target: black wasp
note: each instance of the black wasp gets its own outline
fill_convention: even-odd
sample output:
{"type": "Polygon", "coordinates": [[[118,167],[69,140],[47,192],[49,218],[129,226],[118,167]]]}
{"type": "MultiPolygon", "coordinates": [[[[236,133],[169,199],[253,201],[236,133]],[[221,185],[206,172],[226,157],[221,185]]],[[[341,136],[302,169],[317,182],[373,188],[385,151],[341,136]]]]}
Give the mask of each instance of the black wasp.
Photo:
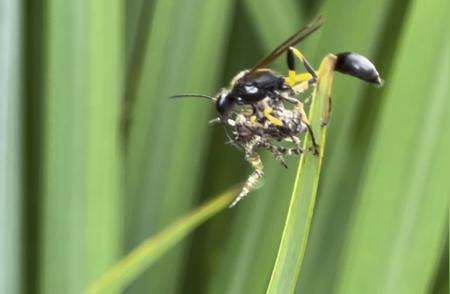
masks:
{"type": "MultiPolygon", "coordinates": [[[[239,72],[232,80],[230,86],[221,90],[215,97],[204,95],[192,94],[176,95],[172,98],[185,97],[201,97],[210,99],[215,103],[218,116],[214,121],[222,123],[226,128],[231,129],[230,141],[244,151],[246,160],[253,166],[254,172],[249,176],[240,193],[231,205],[233,206],[256,186],[263,173],[263,165],[260,157],[256,150],[263,149],[270,151],[278,161],[285,166],[284,155],[301,154],[304,150],[300,147],[301,142],[298,136],[308,131],[313,142],[312,151],[317,154],[317,145],[302,104],[296,97],[317,84],[318,74],[300,51],[292,46],[300,42],[321,27],[323,18],[317,17],[281,44],[267,56],[260,60],[253,68],[239,72]],[[287,53],[288,76],[284,76],[272,70],[265,67],[285,52],[287,53]],[[297,73],[295,65],[296,58],[300,61],[306,70],[306,73],[297,73]],[[285,145],[290,144],[291,148],[285,145]]],[[[372,84],[381,85],[382,81],[374,65],[365,57],[356,53],[346,52],[336,54],[335,71],[356,77],[372,84]]]]}

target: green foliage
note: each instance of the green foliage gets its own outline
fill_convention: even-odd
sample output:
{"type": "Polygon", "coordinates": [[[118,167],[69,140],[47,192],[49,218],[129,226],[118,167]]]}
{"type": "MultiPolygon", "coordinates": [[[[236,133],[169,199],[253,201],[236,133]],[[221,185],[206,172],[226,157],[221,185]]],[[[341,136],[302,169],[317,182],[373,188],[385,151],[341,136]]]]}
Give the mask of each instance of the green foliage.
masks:
{"type": "Polygon", "coordinates": [[[449,121],[446,112],[450,106],[446,94],[448,87],[448,44],[441,39],[446,37],[438,34],[429,36],[425,45],[422,36],[428,31],[444,31],[447,26],[445,14],[440,7],[446,4],[442,1],[435,7],[419,1],[411,7],[406,19],[403,36],[399,45],[400,56],[395,61],[395,67],[390,78],[391,84],[387,86],[386,101],[382,109],[382,115],[374,136],[376,140],[371,151],[368,155],[368,161],[360,193],[360,198],[355,204],[357,208],[351,219],[348,242],[345,252],[338,287],[340,293],[348,293],[348,288],[357,293],[430,293],[430,288],[445,241],[445,233],[448,229],[448,199],[450,188],[447,175],[450,171],[450,165],[441,161],[450,146],[448,132],[442,132],[441,126],[449,126],[449,121]],[[421,69],[421,76],[410,74],[417,66],[421,69]],[[391,166],[388,170],[380,165],[381,162],[389,162],[391,166]],[[375,252],[384,258],[373,259],[370,252],[375,252]],[[423,55],[430,50],[436,50],[434,55],[423,55]],[[410,85],[406,88],[402,82],[406,80],[410,85]],[[417,60],[413,65],[409,60],[417,60]]]}
{"type": "MultiPolygon", "coordinates": [[[[318,84],[312,96],[312,102],[310,108],[309,117],[314,133],[319,135],[320,141],[316,142],[320,145],[318,158],[316,158],[302,154],[300,158],[285,225],[277,256],[270,281],[266,293],[293,293],[302,265],[309,235],[314,209],[321,167],[325,150],[327,122],[329,119],[331,94],[335,63],[336,61],[335,56],[330,54],[322,62],[318,71],[318,84]]],[[[306,137],[304,144],[304,148],[306,151],[310,142],[306,137]]]]}
{"type": "Polygon", "coordinates": [[[22,259],[20,253],[22,249],[21,236],[22,214],[21,209],[22,202],[21,195],[22,190],[20,179],[22,167],[21,149],[24,143],[21,137],[22,119],[22,105],[21,94],[22,70],[19,66],[21,42],[20,38],[21,24],[20,2],[0,0],[0,7],[0,42],[1,46],[0,57],[0,178],[0,293],[18,293],[23,289],[21,285],[23,280],[20,274],[22,269],[21,264],[22,259]]]}
{"type": "MultiPolygon", "coordinates": [[[[129,276],[114,275],[114,282],[122,286],[135,279],[125,293],[264,293],[269,288],[271,293],[448,293],[448,209],[450,158],[448,79],[448,0],[356,1],[245,0],[241,1],[202,0],[66,1],[46,0],[30,1],[1,0],[0,111],[0,293],[80,293],[109,270],[117,273],[115,264],[145,240],[151,240],[150,258],[135,256],[139,269],[129,276]],[[270,156],[264,155],[264,185],[231,210],[218,198],[208,202],[216,208],[187,213],[214,195],[245,179],[250,171],[241,152],[226,144],[222,128],[207,123],[214,115],[213,105],[201,100],[168,100],[169,95],[188,92],[214,94],[240,70],[247,68],[318,13],[325,17],[324,27],[299,46],[316,68],[329,52],[357,51],[373,60],[387,84],[377,89],[353,78],[334,75],[332,119],[329,124],[316,204],[313,212],[318,176],[302,172],[296,180],[297,157],[288,160],[289,170],[284,169],[270,156]],[[295,182],[296,191],[306,191],[297,208],[289,203],[295,182]],[[312,221],[307,245],[299,240],[307,236],[312,221]]],[[[272,66],[285,73],[284,56],[272,66]]],[[[311,154],[304,154],[303,163],[319,163],[311,154]]],[[[313,125],[321,122],[312,115],[313,125]]]]}
{"type": "Polygon", "coordinates": [[[119,1],[84,1],[70,2],[48,1],[46,36],[43,70],[44,78],[44,113],[43,132],[44,138],[42,155],[44,162],[42,168],[42,210],[40,223],[42,227],[42,241],[40,245],[39,284],[42,293],[80,293],[85,283],[89,282],[106,270],[119,255],[121,248],[121,208],[119,194],[121,187],[120,177],[121,163],[120,149],[118,144],[120,105],[122,86],[121,38],[120,29],[122,25],[119,1]]]}
{"type": "Polygon", "coordinates": [[[237,194],[238,189],[235,188],[214,199],[170,225],[154,236],[146,240],[126,256],[86,290],[87,293],[108,293],[122,289],[132,281],[157,259],[165,253],[196,227],[210,217],[228,206],[237,194]]]}

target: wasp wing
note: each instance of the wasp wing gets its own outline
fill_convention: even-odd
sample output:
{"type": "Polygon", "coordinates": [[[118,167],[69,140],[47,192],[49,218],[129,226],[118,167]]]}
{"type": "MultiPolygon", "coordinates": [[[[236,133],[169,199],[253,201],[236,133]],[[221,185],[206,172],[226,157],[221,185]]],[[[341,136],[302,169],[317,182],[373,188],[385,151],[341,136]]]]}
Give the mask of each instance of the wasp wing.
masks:
{"type": "Polygon", "coordinates": [[[270,63],[278,57],[283,53],[290,47],[295,45],[303,40],[318,29],[320,28],[323,22],[323,19],[320,15],[312,20],[309,24],[302,28],[297,32],[280,45],[268,55],[262,59],[258,62],[256,64],[248,73],[249,74],[254,73],[258,69],[264,67],[270,63]]]}

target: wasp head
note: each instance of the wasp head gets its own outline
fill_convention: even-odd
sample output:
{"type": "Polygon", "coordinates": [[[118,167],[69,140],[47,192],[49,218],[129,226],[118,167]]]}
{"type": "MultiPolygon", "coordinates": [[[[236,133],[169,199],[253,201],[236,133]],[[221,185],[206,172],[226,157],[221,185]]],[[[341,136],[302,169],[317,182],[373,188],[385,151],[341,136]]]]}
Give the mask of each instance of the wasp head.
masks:
{"type": "Polygon", "coordinates": [[[236,102],[236,100],[230,91],[222,91],[216,99],[216,109],[220,116],[225,117],[227,116],[229,112],[233,107],[236,102]]]}

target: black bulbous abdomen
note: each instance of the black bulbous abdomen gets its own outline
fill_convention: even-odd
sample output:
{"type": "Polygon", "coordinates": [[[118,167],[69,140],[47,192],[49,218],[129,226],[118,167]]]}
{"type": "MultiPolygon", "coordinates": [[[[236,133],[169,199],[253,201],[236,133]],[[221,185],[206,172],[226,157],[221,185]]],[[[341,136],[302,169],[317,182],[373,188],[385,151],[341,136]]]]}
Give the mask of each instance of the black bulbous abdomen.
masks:
{"type": "Polygon", "coordinates": [[[377,70],[374,65],[370,60],[360,54],[349,52],[342,53],[336,54],[337,58],[335,70],[344,74],[350,75],[363,80],[370,83],[381,85],[382,81],[377,70]]]}

